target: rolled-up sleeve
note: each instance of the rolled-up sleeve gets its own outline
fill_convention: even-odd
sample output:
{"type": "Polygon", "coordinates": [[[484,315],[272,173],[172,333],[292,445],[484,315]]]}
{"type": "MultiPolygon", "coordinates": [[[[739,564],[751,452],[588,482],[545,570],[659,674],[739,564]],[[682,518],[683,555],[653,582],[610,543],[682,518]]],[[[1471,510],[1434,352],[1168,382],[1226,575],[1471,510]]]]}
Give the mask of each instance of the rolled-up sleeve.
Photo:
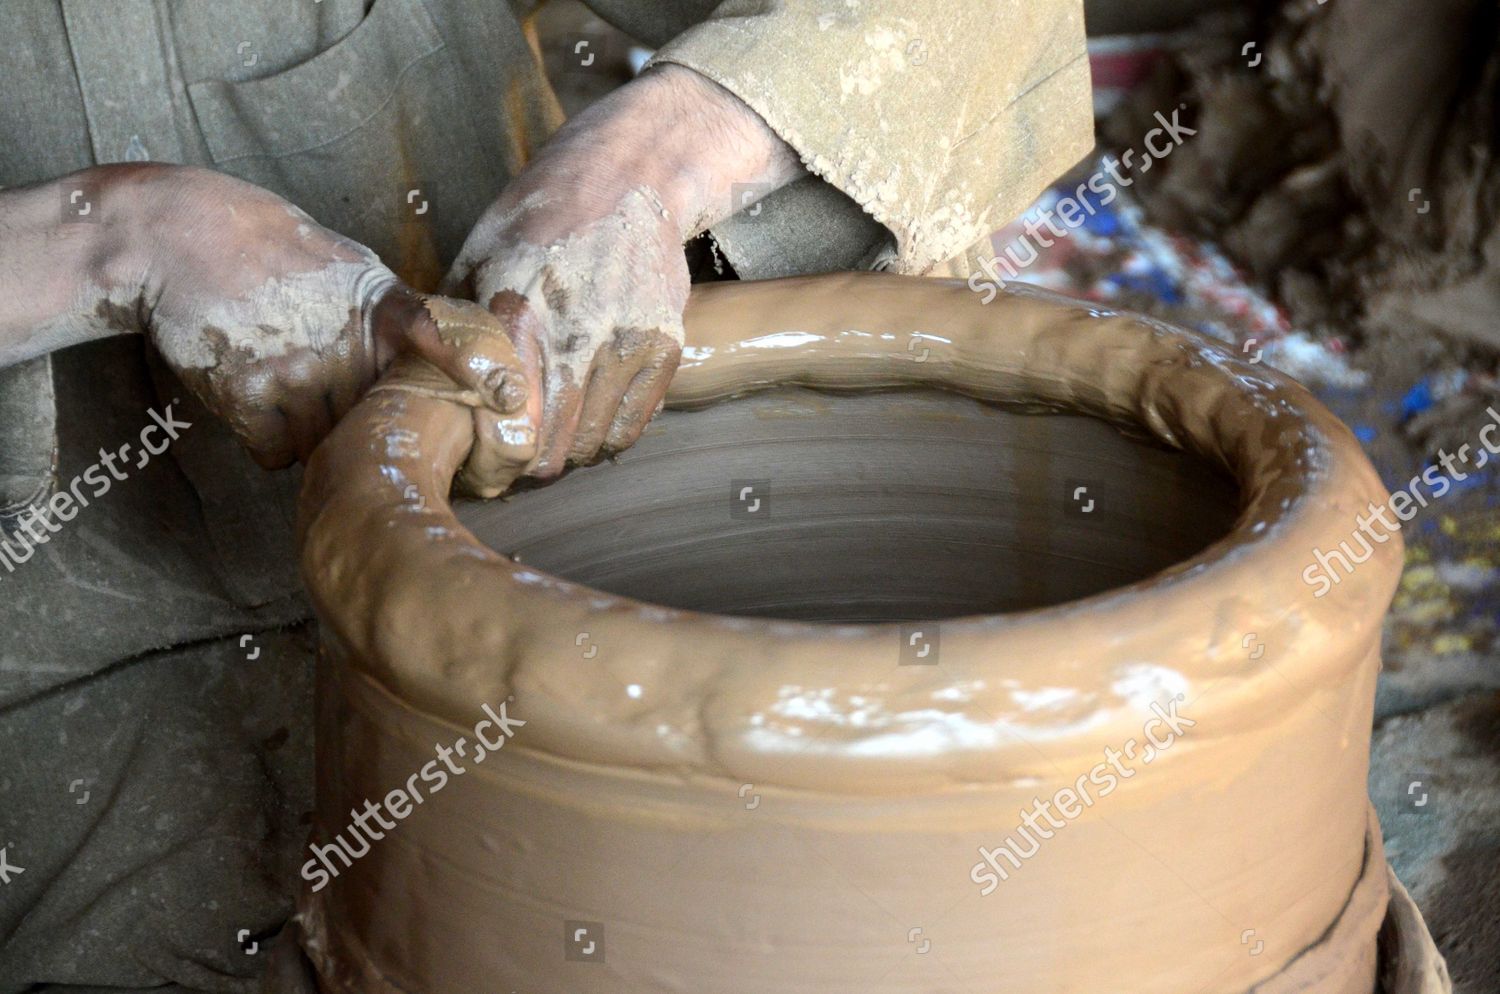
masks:
{"type": "Polygon", "coordinates": [[[878,3],[865,0],[729,0],[658,49],[651,62],[676,62],[713,80],[743,100],[798,152],[810,172],[846,195],[893,236],[893,253],[882,262],[888,269],[921,273],[952,257],[1023,211],[1049,183],[1085,156],[1093,145],[1091,93],[1081,0],[924,0],[920,3],[878,3]]]}

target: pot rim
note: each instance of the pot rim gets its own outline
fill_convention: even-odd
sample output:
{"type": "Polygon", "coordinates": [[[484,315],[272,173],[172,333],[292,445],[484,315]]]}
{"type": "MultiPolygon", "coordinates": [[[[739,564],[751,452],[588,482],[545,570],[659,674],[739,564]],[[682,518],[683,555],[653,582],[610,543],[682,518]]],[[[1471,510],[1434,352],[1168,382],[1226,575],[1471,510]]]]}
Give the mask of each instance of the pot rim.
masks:
{"type": "Polygon", "coordinates": [[[1135,428],[1219,464],[1240,484],[1242,510],[1231,533],[1195,556],[1147,579],[1080,600],[1011,614],[942,619],[938,666],[897,666],[902,625],[821,623],[719,616],[659,606],[597,591],[514,562],[484,545],[456,519],[446,495],[472,440],[470,410],[420,391],[373,390],[338,426],[307,466],[300,511],[303,574],[333,656],[375,678],[410,705],[454,724],[470,724],[482,705],[508,701],[529,726],[520,745],[577,761],[844,793],[880,793],[984,784],[1052,773],[1063,756],[1093,755],[1099,741],[1118,741],[1173,697],[1215,717],[1201,737],[1225,735],[1374,665],[1380,626],[1402,564],[1399,533],[1321,598],[1302,572],[1314,553],[1350,538],[1368,503],[1385,503],[1387,493],[1349,430],[1295,381],[1194,332],[1029,288],[1009,287],[987,303],[960,281],[854,273],[695,287],[685,319],[688,342],[667,403],[686,408],[781,385],[840,391],[923,386],[1040,411],[1083,413],[1135,428]]]}

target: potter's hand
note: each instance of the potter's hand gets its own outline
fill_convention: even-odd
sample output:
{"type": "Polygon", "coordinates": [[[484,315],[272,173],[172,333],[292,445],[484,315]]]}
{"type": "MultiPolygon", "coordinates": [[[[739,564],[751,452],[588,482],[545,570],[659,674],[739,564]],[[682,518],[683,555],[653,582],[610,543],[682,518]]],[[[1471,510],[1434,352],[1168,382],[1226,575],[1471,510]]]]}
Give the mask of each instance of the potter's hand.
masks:
{"type": "MultiPolygon", "coordinates": [[[[86,338],[122,332],[145,332],[189,389],[234,429],[260,464],[274,468],[306,456],[397,353],[413,352],[432,363],[468,393],[472,405],[498,415],[524,407],[525,391],[512,349],[499,324],[488,313],[441,333],[422,297],[402,285],[369,249],[322,227],[300,210],[268,191],[212,171],[161,165],[99,167],[0,198],[0,235],[13,236],[0,250],[0,268],[35,291],[22,306],[0,304],[0,365],[86,338]]],[[[480,433],[481,449],[494,438],[480,433]]]]}
{"type": "Polygon", "coordinates": [[[752,111],[727,91],[689,70],[665,64],[649,71],[566,123],[478,221],[450,273],[444,290],[472,296],[504,321],[533,384],[530,413],[541,426],[538,457],[530,472],[543,478],[558,475],[569,460],[579,463],[632,445],[660,404],[680,355],[689,279],[682,242],[754,200],[732,203],[736,193],[747,189],[764,195],[800,173],[797,155],[752,111]]]}
{"type": "Polygon", "coordinates": [[[297,208],[260,188],[211,172],[174,170],[155,192],[157,228],[143,274],[148,330],[162,356],[213,411],[228,421],[263,465],[277,466],[305,458],[398,352],[416,352],[473,395],[473,404],[506,414],[523,406],[526,392],[512,350],[496,322],[490,334],[475,321],[440,331],[419,295],[403,286],[369,249],[322,227],[297,208]]]}

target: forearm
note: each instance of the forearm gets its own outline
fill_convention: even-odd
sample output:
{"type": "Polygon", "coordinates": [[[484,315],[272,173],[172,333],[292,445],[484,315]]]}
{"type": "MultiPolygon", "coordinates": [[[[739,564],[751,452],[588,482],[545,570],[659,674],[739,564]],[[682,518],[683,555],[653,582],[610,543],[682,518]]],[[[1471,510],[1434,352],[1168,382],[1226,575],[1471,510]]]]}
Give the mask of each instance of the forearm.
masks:
{"type": "Polygon", "coordinates": [[[543,149],[552,189],[567,189],[584,206],[596,192],[601,198],[600,210],[609,210],[621,176],[636,177],[658,195],[683,241],[804,173],[796,152],[776,135],[757,114],[727,90],[687,68],[668,64],[651,70],[571,119],[543,149]]]}
{"type": "Polygon", "coordinates": [[[135,221],[138,184],[131,179],[132,167],[98,167],[29,187],[0,191],[0,368],[87,340],[141,330],[140,310],[144,277],[135,243],[139,226],[135,221]]]}
{"type": "MultiPolygon", "coordinates": [[[[689,69],[665,64],[649,70],[638,81],[662,79],[673,94],[690,126],[677,132],[688,140],[676,151],[684,181],[684,235],[690,238],[806,173],[796,151],[780,138],[756,112],[725,88],[689,69]]],[[[641,101],[649,109],[650,101],[641,101]]]]}

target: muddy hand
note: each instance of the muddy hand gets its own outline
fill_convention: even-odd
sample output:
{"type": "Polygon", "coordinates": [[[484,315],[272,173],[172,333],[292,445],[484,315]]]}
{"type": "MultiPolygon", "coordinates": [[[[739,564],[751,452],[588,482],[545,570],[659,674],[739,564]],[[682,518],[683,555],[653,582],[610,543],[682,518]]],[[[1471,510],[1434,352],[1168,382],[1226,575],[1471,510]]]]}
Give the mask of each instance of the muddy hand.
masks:
{"type": "Polygon", "coordinates": [[[668,64],[651,70],[568,122],[478,221],[449,275],[444,291],[471,296],[489,308],[507,327],[530,381],[542,387],[531,395],[528,412],[540,426],[539,452],[531,473],[544,478],[634,443],[661,403],[680,356],[689,280],[682,242],[745,204],[731,204],[734,184],[749,184],[768,192],[801,172],[797,156],[756,114],[723,89],[687,69],[668,64]]]}
{"type": "MultiPolygon", "coordinates": [[[[486,410],[484,439],[493,440],[496,421],[524,408],[526,389],[513,350],[498,321],[488,314],[471,315],[455,329],[441,330],[422,297],[401,284],[370,250],[319,225],[299,209],[263,189],[209,171],[166,167],[128,172],[114,180],[116,200],[128,192],[153,221],[149,249],[139,256],[140,315],[159,352],[193,392],[233,427],[260,464],[275,468],[305,458],[399,352],[415,353],[443,372],[468,395],[471,405],[486,410]]],[[[494,453],[481,442],[481,460],[494,453]]]]}
{"type": "Polygon", "coordinates": [[[459,490],[482,497],[494,497],[504,492],[536,458],[537,433],[534,420],[528,414],[526,402],[530,388],[523,380],[519,364],[500,320],[476,303],[437,296],[402,294],[400,307],[407,311],[404,320],[414,347],[396,360],[391,375],[380,381],[372,390],[399,390],[443,399],[472,409],[474,443],[457,479],[459,490]],[[443,351],[480,358],[495,363],[482,391],[463,386],[434,364],[420,357],[443,351]],[[416,309],[407,310],[415,299],[416,309]]]}

